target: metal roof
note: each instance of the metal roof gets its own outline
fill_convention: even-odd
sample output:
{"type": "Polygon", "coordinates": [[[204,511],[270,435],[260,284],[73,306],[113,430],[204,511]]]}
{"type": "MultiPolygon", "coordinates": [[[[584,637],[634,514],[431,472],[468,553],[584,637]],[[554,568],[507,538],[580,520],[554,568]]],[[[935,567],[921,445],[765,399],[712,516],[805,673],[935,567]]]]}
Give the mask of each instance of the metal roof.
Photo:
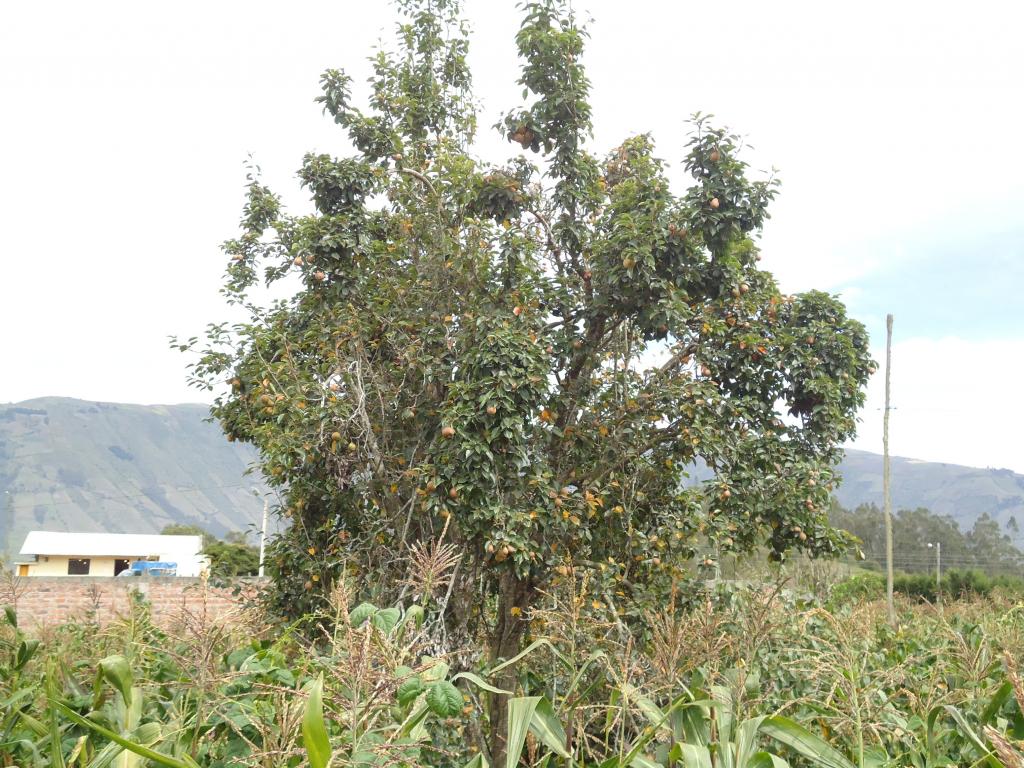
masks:
{"type": "Polygon", "coordinates": [[[126,556],[143,557],[175,554],[192,557],[202,551],[202,536],[180,535],[127,534],[30,531],[20,551],[20,555],[95,556],[126,556]]]}

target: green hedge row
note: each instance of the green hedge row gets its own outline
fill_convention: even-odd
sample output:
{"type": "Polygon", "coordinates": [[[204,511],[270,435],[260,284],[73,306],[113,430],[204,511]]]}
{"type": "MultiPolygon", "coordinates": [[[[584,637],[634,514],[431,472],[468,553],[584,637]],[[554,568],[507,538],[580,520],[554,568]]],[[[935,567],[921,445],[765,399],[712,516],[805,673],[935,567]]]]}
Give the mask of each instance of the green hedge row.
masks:
{"type": "MultiPolygon", "coordinates": [[[[964,570],[952,569],[941,574],[941,594],[945,597],[987,597],[997,590],[1006,594],[1024,596],[1024,578],[1006,575],[990,576],[978,570],[970,569],[964,570]]],[[[830,593],[830,604],[840,605],[859,600],[881,599],[885,593],[885,574],[872,572],[856,575],[834,586],[830,593]]],[[[894,576],[893,588],[895,593],[915,598],[921,601],[936,602],[939,596],[934,574],[911,574],[899,573],[894,576]]]]}

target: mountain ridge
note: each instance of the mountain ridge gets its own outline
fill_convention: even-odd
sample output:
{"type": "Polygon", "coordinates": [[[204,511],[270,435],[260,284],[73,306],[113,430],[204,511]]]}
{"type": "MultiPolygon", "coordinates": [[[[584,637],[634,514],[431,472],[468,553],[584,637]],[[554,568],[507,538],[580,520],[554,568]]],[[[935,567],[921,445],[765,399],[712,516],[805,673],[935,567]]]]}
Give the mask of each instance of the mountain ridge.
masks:
{"type": "Polygon", "coordinates": [[[260,524],[266,487],[260,478],[246,474],[257,455],[251,447],[226,442],[218,426],[208,422],[209,406],[198,404],[144,406],[48,396],[0,406],[0,552],[16,553],[27,531],[38,528],[54,530],[155,533],[172,523],[200,525],[219,537],[230,531],[249,531],[260,524]]]}
{"type": "MultiPolygon", "coordinates": [[[[999,522],[1002,529],[1010,533],[1018,544],[1024,541],[1020,529],[1024,529],[1024,475],[1002,468],[978,468],[942,462],[931,462],[903,457],[891,457],[893,508],[898,509],[925,507],[938,514],[947,515],[955,520],[963,531],[969,529],[977,518],[985,513],[999,522]]],[[[851,509],[861,504],[882,505],[882,455],[848,448],[840,468],[844,479],[834,494],[841,505],[851,509]]]]}
{"type": "MultiPolygon", "coordinates": [[[[260,478],[248,474],[257,456],[251,446],[227,442],[217,425],[209,422],[209,405],[192,403],[150,405],[114,403],[53,396],[0,405],[0,552],[16,553],[28,529],[154,533],[171,523],[197,524],[216,535],[258,528],[268,490],[260,478]]],[[[894,456],[892,460],[893,500],[895,509],[924,507],[952,517],[966,531],[981,514],[988,514],[1020,542],[1019,528],[1024,527],[1024,476],[1007,469],[980,468],[894,456]]],[[[834,495],[847,508],[882,502],[882,456],[849,448],[839,470],[844,478],[834,495]]]]}

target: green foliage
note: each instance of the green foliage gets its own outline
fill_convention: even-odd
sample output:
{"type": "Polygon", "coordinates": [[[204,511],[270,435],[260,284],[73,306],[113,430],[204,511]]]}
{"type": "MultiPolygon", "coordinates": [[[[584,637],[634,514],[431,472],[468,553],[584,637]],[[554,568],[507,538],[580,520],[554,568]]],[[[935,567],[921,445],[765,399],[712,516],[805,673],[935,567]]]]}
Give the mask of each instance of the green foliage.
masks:
{"type": "MultiPolygon", "coordinates": [[[[273,608],[287,617],[323,611],[339,578],[356,573],[388,605],[414,587],[423,601],[440,606],[445,650],[477,643],[492,662],[517,656],[528,632],[526,614],[567,572],[591,574],[588,605],[606,606],[613,592],[638,619],[691,573],[698,548],[740,553],[765,545],[776,561],[795,548],[822,556],[844,551],[849,538],[829,527],[826,513],[843,442],[852,435],[872,365],[865,330],[834,296],[815,291],[786,297],[759,264],[757,240],[778,187],[774,178],[751,179],[739,138],[695,115],[684,162],[691,184],[674,192],[650,135],[632,136],[604,154],[590,147],[589,85],[581,63],[586,32],[563,0],[526,2],[517,38],[524,102],[498,126],[522,153],[490,165],[471,152],[476,119],[466,59],[467,37],[458,2],[401,2],[397,49],[375,55],[366,110],[358,108],[349,76],[335,69],[323,74],[321,103],[350,139],[350,156],[306,155],[298,175],[312,198],[313,211],[293,215],[253,170],[239,235],[223,245],[229,261],[223,293],[248,315],[244,323],[210,325],[205,341],[176,345],[201,354],[192,367],[194,384],[218,393],[212,412],[230,439],[252,444],[291,524],[269,549],[273,608]],[[424,552],[441,540],[455,549],[446,590],[399,567],[406,552],[424,552]],[[267,307],[257,303],[251,290],[259,282],[291,294],[267,307]],[[709,468],[713,479],[696,485],[684,482],[697,465],[709,468]]],[[[507,703],[491,693],[491,760],[503,761],[507,703]]],[[[502,690],[512,684],[515,668],[509,665],[493,681],[502,690]]]]}
{"type": "Polygon", "coordinates": [[[325,768],[329,765],[331,758],[331,749],[323,712],[322,694],[323,688],[323,680],[318,678],[309,685],[307,692],[309,696],[303,716],[302,727],[303,742],[312,768],[325,768]]]}
{"type": "MultiPolygon", "coordinates": [[[[319,649],[294,643],[295,627],[285,629],[276,639],[247,637],[246,627],[211,626],[185,640],[168,635],[153,627],[143,611],[128,618],[125,623],[98,633],[96,626],[77,637],[54,637],[39,660],[0,657],[0,764],[40,768],[69,765],[124,768],[156,764],[172,768],[203,768],[233,765],[315,766],[338,765],[422,765],[431,746],[432,729],[463,712],[463,693],[452,681],[472,691],[476,675],[448,676],[448,665],[425,655],[424,635],[416,622],[416,612],[394,607],[373,614],[400,617],[386,630],[370,620],[357,628],[342,627],[319,649]],[[110,654],[97,661],[82,655],[110,645],[132,648],[131,655],[110,654]],[[399,677],[419,682],[418,690],[396,695],[394,680],[399,677]]],[[[0,633],[0,651],[24,641],[10,623],[8,634],[0,633]]]]}
{"type": "Polygon", "coordinates": [[[539,166],[522,155],[488,166],[469,152],[475,118],[458,3],[402,3],[398,50],[376,55],[367,112],[357,108],[348,75],[334,69],[323,75],[321,104],[347,133],[355,152],[345,158],[307,155],[299,174],[313,201],[313,213],[289,214],[279,198],[253,175],[238,237],[228,242],[227,296],[250,314],[246,323],[211,326],[192,380],[219,393],[212,411],[231,439],[252,443],[292,525],[270,548],[275,608],[288,616],[323,608],[330,588],[346,569],[379,586],[387,603],[397,598],[407,581],[396,565],[405,549],[445,537],[463,556],[443,611],[449,639],[485,635],[491,656],[508,659],[522,647],[525,613],[564,571],[593,571],[596,601],[610,588],[640,606],[688,576],[688,561],[709,541],[726,553],[766,544],[777,560],[794,548],[825,555],[843,550],[848,540],[828,526],[826,512],[842,441],[851,435],[871,365],[865,331],[834,297],[818,292],[785,297],[758,262],[757,238],[777,186],[773,179],[750,180],[739,139],[699,116],[694,119],[685,162],[692,186],[674,194],[650,136],[632,136],[602,158],[588,148],[592,117],[581,59],[586,34],[564,2],[527,2],[518,36],[524,104],[500,124],[511,141],[536,153],[539,166]],[[269,285],[288,278],[298,291],[267,308],[254,302],[249,289],[262,278],[269,285]],[[682,481],[697,462],[712,469],[713,479],[695,486],[682,481]]]}
{"type": "Polygon", "coordinates": [[[257,575],[259,568],[259,549],[242,542],[217,541],[204,548],[204,553],[210,557],[211,563],[211,574],[218,577],[252,576],[257,575]]]}
{"type": "Polygon", "coordinates": [[[456,688],[449,682],[444,679],[433,683],[427,688],[425,700],[431,711],[442,717],[452,717],[461,713],[463,704],[462,696],[456,688]]]}
{"type": "MultiPolygon", "coordinates": [[[[984,600],[949,602],[945,615],[909,601],[900,605],[900,628],[889,628],[883,602],[858,602],[831,614],[784,591],[724,586],[709,595],[708,605],[683,612],[666,605],[661,631],[644,640],[558,604],[533,619],[547,631],[516,658],[516,691],[498,691],[488,681],[510,666],[506,661],[474,673],[450,674],[448,666],[425,652],[435,641],[417,627],[415,612],[393,606],[400,618],[386,629],[371,620],[384,610],[370,604],[359,622],[337,620],[334,632],[315,647],[299,639],[298,627],[214,627],[179,638],[154,628],[142,611],[105,630],[71,625],[58,629],[22,664],[15,650],[28,639],[9,617],[0,627],[0,760],[27,768],[153,764],[179,768],[277,765],[451,766],[496,764],[479,750],[488,723],[480,718],[478,693],[499,693],[509,705],[503,765],[689,768],[693,766],[786,766],[951,768],[964,765],[1013,766],[1024,734],[1023,686],[1013,660],[1024,654],[1024,606],[984,600]]],[[[343,589],[333,608],[339,617],[350,616],[343,589]]]]}
{"type": "Polygon", "coordinates": [[[886,580],[883,574],[872,572],[864,572],[852,576],[839,582],[831,587],[829,595],[829,604],[833,607],[837,607],[869,601],[882,599],[885,595],[886,589],[886,580]]]}
{"type": "Polygon", "coordinates": [[[244,534],[228,534],[224,540],[220,540],[197,525],[173,524],[164,527],[160,533],[167,535],[194,535],[203,537],[203,553],[210,558],[211,575],[218,578],[228,578],[240,576],[256,576],[259,570],[259,548],[247,544],[244,534]]]}
{"type": "MultiPolygon", "coordinates": [[[[991,577],[978,570],[951,569],[943,572],[941,581],[937,583],[934,574],[922,573],[913,574],[895,573],[893,584],[894,593],[935,604],[941,599],[967,599],[989,597],[998,592],[1008,596],[1018,598],[1024,596],[1024,578],[1002,575],[991,577]]],[[[836,584],[830,589],[829,604],[838,607],[882,598],[885,593],[885,576],[879,573],[860,573],[836,584]]]]}
{"type": "MultiPolygon", "coordinates": [[[[983,571],[991,575],[1020,573],[1024,568],[1024,554],[1001,529],[998,523],[986,514],[979,515],[969,531],[961,531],[957,522],[947,515],[939,515],[923,508],[898,510],[893,518],[895,568],[909,573],[934,572],[936,560],[934,545],[940,543],[945,567],[983,571]]],[[[857,536],[861,541],[868,563],[884,566],[884,527],[881,510],[873,505],[861,505],[852,511],[834,504],[829,516],[832,524],[857,536]]]]}
{"type": "Polygon", "coordinates": [[[937,583],[934,577],[926,574],[906,574],[894,579],[894,590],[913,598],[935,602],[939,599],[938,590],[941,589],[943,596],[956,598],[985,597],[991,595],[994,590],[1001,590],[1009,595],[1024,596],[1024,578],[1005,576],[990,577],[980,571],[952,569],[942,574],[941,582],[937,583]]]}

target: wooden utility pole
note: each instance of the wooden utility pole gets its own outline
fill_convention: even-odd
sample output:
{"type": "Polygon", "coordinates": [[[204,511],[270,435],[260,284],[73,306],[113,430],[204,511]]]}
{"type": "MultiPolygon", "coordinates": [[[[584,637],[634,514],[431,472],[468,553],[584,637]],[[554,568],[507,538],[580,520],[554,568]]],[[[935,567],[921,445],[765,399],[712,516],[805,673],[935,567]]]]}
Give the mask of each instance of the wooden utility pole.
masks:
{"type": "Polygon", "coordinates": [[[893,534],[889,445],[890,387],[891,353],[893,314],[887,314],[886,321],[887,336],[886,341],[885,396],[883,426],[883,500],[886,541],[886,586],[888,617],[891,625],[896,627],[896,618],[893,595],[893,534]]]}
{"type": "Polygon", "coordinates": [[[264,499],[263,514],[260,534],[259,557],[259,561],[258,574],[261,579],[265,576],[265,545],[267,533],[269,510],[269,504],[268,500],[264,499]]]}

